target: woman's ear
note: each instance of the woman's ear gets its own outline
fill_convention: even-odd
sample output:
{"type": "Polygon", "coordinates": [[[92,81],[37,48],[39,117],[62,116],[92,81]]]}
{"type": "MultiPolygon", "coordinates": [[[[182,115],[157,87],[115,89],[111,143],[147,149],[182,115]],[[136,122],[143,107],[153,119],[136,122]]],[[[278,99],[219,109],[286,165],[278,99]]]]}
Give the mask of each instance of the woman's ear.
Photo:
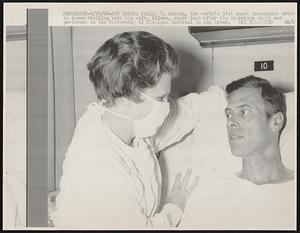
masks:
{"type": "Polygon", "coordinates": [[[134,91],[130,97],[131,100],[135,103],[140,103],[144,102],[143,98],[141,94],[141,91],[138,89],[134,91]]]}
{"type": "Polygon", "coordinates": [[[273,115],[271,118],[271,125],[272,129],[275,133],[277,131],[279,132],[282,128],[284,124],[284,116],[282,112],[278,112],[274,114],[273,115]]]}
{"type": "Polygon", "coordinates": [[[119,97],[115,99],[115,105],[118,105],[127,106],[127,107],[131,105],[131,102],[128,98],[124,97],[119,97]]]}

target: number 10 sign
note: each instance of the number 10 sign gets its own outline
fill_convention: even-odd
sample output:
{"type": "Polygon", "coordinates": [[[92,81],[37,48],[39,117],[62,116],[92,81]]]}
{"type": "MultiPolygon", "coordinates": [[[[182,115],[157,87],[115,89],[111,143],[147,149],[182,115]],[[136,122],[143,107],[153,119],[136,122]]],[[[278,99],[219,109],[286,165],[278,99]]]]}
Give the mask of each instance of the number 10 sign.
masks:
{"type": "Polygon", "coordinates": [[[254,71],[267,71],[274,70],[274,62],[273,60],[270,60],[266,61],[255,61],[254,64],[254,71]]]}

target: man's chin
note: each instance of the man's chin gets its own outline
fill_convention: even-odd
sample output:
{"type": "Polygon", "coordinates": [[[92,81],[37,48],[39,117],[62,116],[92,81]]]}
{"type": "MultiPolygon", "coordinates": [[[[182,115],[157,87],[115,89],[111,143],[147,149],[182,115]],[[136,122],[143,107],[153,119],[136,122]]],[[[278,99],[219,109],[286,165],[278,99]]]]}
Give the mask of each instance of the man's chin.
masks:
{"type": "Polygon", "coordinates": [[[231,147],[231,151],[232,155],[233,155],[237,157],[247,157],[247,153],[241,148],[239,148],[231,147]]]}

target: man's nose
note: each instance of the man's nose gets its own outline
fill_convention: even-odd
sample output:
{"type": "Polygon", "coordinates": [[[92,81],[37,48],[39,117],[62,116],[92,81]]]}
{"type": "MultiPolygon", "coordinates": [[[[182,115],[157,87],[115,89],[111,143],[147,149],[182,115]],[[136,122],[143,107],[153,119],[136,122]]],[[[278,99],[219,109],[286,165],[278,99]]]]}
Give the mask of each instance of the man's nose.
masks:
{"type": "Polygon", "coordinates": [[[229,128],[235,128],[239,127],[239,124],[236,118],[232,117],[231,119],[228,119],[227,126],[229,128]]]}

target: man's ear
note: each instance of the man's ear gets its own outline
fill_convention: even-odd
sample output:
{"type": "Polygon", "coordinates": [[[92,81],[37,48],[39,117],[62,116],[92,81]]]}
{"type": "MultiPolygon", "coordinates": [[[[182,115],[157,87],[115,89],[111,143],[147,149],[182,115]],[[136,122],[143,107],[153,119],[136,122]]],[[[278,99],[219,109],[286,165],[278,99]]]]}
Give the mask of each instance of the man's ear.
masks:
{"type": "Polygon", "coordinates": [[[274,114],[273,115],[271,118],[271,127],[274,132],[276,131],[280,131],[282,128],[284,124],[284,116],[282,112],[278,112],[274,114]]]}

